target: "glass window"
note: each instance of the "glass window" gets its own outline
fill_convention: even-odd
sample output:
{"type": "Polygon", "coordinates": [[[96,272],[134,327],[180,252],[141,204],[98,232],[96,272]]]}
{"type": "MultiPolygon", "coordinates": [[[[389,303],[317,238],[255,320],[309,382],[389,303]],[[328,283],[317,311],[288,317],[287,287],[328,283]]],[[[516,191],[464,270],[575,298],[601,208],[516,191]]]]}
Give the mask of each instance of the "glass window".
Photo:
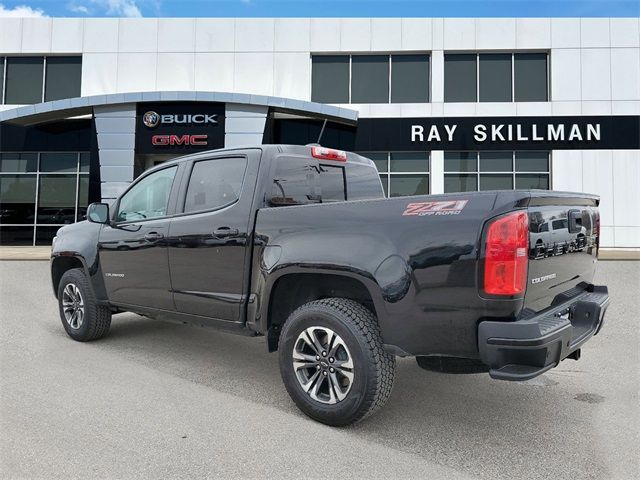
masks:
{"type": "Polygon", "coordinates": [[[480,172],[511,172],[513,169],[513,152],[509,151],[505,152],[480,152],[479,157],[480,172]]]}
{"type": "Polygon", "coordinates": [[[391,152],[390,157],[390,172],[429,172],[429,156],[427,152],[391,152]]]}
{"type": "Polygon", "coordinates": [[[541,102],[548,101],[547,90],[547,53],[523,53],[521,54],[514,54],[514,85],[515,101],[518,102],[541,101],[541,102]]]}
{"type": "Polygon", "coordinates": [[[566,219],[558,219],[560,220],[556,220],[552,221],[552,226],[553,230],[557,230],[566,229],[568,228],[568,224],[566,219]]]}
{"type": "Polygon", "coordinates": [[[231,157],[199,161],[194,164],[186,195],[184,212],[191,212],[216,209],[232,204],[238,200],[242,186],[248,159],[244,157],[231,157]]]}
{"type": "Polygon", "coordinates": [[[476,91],[477,80],[476,79],[476,54],[444,54],[444,102],[475,102],[477,98],[476,91]]]}
{"type": "Polygon", "coordinates": [[[40,170],[44,172],[76,172],[78,167],[78,153],[52,153],[41,153],[40,158],[40,170]]]}
{"type": "Polygon", "coordinates": [[[389,196],[393,197],[415,195],[429,194],[429,187],[428,176],[418,175],[390,175],[389,196]]]}
{"type": "MultiPolygon", "coordinates": [[[[345,190],[345,171],[343,167],[320,164],[314,161],[303,158],[280,157],[277,161],[270,202],[273,205],[301,205],[313,203],[344,201],[347,197],[345,190]]],[[[362,172],[354,164],[353,168],[349,167],[349,189],[349,199],[356,199],[360,194],[364,198],[371,198],[371,184],[368,177],[366,183],[369,189],[365,192],[358,188],[362,172]]],[[[376,176],[376,171],[369,166],[362,165],[372,175],[376,176]]]]}
{"type": "Polygon", "coordinates": [[[429,55],[392,55],[391,82],[391,103],[425,103],[429,102],[429,55]]]}
{"type": "Polygon", "coordinates": [[[83,152],[81,153],[80,154],[80,172],[89,172],[90,170],[90,153],[88,152],[83,152]]]}
{"type": "Polygon", "coordinates": [[[125,221],[137,221],[165,216],[167,211],[168,201],[177,167],[173,166],[153,173],[145,177],[133,186],[120,200],[116,220],[120,222],[125,221]]]}
{"type": "Polygon", "coordinates": [[[33,245],[34,227],[32,226],[8,226],[0,225],[0,245],[25,246],[29,246],[33,245]]]}
{"type": "Polygon", "coordinates": [[[57,232],[61,227],[59,226],[36,226],[36,245],[51,245],[53,237],[55,236],[57,232]]]}
{"type": "Polygon", "coordinates": [[[444,179],[444,192],[447,193],[458,192],[477,191],[477,174],[470,175],[468,174],[445,174],[444,179]]]}
{"type": "Polygon", "coordinates": [[[549,156],[548,152],[527,151],[515,152],[515,165],[516,171],[527,172],[549,172],[549,156]]]}
{"type": "Polygon", "coordinates": [[[498,175],[500,174],[494,174],[492,175],[480,175],[479,190],[504,190],[513,189],[513,178],[512,174],[498,175]]]}
{"type": "Polygon", "coordinates": [[[7,57],[7,65],[5,93],[5,104],[29,104],[40,103],[42,99],[43,65],[44,60],[43,57],[7,57]]]}
{"type": "Polygon", "coordinates": [[[78,208],[77,221],[83,220],[86,214],[88,204],[89,190],[89,177],[86,175],[82,175],[79,177],[78,190],[78,208]]]}
{"type": "Polygon", "coordinates": [[[515,183],[515,189],[542,189],[547,190],[550,188],[549,183],[549,174],[516,174],[515,183]]]}
{"type": "Polygon", "coordinates": [[[34,241],[34,223],[36,244],[50,243],[50,239],[61,225],[81,220],[86,213],[86,208],[89,201],[89,173],[77,173],[78,157],[89,159],[89,152],[71,153],[45,152],[40,153],[18,153],[6,152],[0,154],[0,222],[4,229],[0,234],[4,243],[16,245],[28,244],[32,245],[34,241]],[[31,224],[28,229],[22,225],[31,224]]]}
{"type": "Polygon", "coordinates": [[[335,166],[320,165],[320,182],[322,202],[327,202],[346,201],[344,168],[335,166]]]}
{"type": "Polygon", "coordinates": [[[444,152],[444,172],[473,172],[477,171],[477,160],[475,152],[444,152]]]}
{"type": "Polygon", "coordinates": [[[382,184],[385,197],[388,197],[388,187],[389,175],[380,175],[380,180],[382,184]]]}
{"type": "Polygon", "coordinates": [[[67,224],[75,222],[76,208],[76,185],[77,175],[41,175],[40,180],[38,200],[37,223],[44,224],[67,224]]]}
{"type": "Polygon", "coordinates": [[[68,98],[79,97],[81,93],[81,79],[82,57],[77,56],[71,57],[47,57],[46,66],[45,91],[45,101],[50,101],[68,98]]]}
{"type": "Polygon", "coordinates": [[[5,224],[33,224],[35,213],[36,175],[5,175],[0,175],[0,223],[5,224]]]}
{"type": "Polygon", "coordinates": [[[549,189],[549,152],[445,152],[444,157],[444,185],[445,193],[464,191],[514,189],[549,189]]]}
{"type": "Polygon", "coordinates": [[[37,169],[37,153],[2,153],[0,156],[0,172],[9,172],[13,173],[20,172],[35,172],[37,169]]]}
{"type": "Polygon", "coordinates": [[[362,56],[352,56],[352,63],[351,103],[389,103],[389,56],[375,55],[364,55],[362,56]]]}
{"type": "Polygon", "coordinates": [[[484,102],[508,102],[512,101],[512,88],[511,81],[512,73],[511,62],[512,58],[511,54],[479,54],[479,101],[484,102]]]}
{"type": "Polygon", "coordinates": [[[349,103],[349,56],[338,56],[329,55],[325,56],[312,56],[312,101],[324,103],[349,103]]]}
{"type": "MultiPolygon", "coordinates": [[[[363,156],[373,159],[380,174],[379,176],[383,187],[385,196],[389,196],[414,195],[428,193],[429,187],[430,154],[426,151],[418,152],[370,152],[362,153],[363,156]],[[413,173],[409,175],[403,175],[410,172],[413,173]]],[[[349,192],[348,199],[354,199],[349,192]]],[[[351,188],[351,182],[348,182],[348,188],[351,188]]],[[[376,192],[376,196],[371,198],[379,198],[376,192]]],[[[346,175],[349,177],[349,170],[346,175]]]]}
{"type": "Polygon", "coordinates": [[[363,152],[359,154],[372,160],[379,172],[384,172],[388,171],[388,152],[363,152]]]}
{"type": "Polygon", "coordinates": [[[304,158],[298,158],[280,157],[277,160],[270,201],[271,205],[290,205],[316,203],[320,203],[319,168],[318,163],[304,158]]]}

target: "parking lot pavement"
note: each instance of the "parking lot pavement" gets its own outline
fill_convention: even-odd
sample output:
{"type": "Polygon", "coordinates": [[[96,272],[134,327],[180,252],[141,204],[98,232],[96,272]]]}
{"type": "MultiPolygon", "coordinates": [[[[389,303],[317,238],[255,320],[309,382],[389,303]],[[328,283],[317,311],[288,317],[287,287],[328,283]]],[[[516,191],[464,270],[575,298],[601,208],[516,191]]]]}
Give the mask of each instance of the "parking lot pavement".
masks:
{"type": "Polygon", "coordinates": [[[522,478],[632,478],[638,471],[639,410],[638,406],[639,358],[638,295],[640,291],[640,262],[600,262],[597,282],[609,285],[612,301],[603,331],[586,345],[580,361],[567,360],[551,372],[526,383],[495,382],[486,375],[443,375],[420,370],[413,359],[400,359],[394,391],[387,406],[373,417],[351,428],[335,429],[308,420],[295,407],[284,390],[278,372],[277,355],[267,353],[263,339],[240,337],[188,326],[157,322],[131,314],[115,315],[109,337],[86,345],[71,341],[63,331],[49,283],[48,262],[0,262],[0,471],[2,478],[132,478],[199,477],[248,478],[522,478]]]}

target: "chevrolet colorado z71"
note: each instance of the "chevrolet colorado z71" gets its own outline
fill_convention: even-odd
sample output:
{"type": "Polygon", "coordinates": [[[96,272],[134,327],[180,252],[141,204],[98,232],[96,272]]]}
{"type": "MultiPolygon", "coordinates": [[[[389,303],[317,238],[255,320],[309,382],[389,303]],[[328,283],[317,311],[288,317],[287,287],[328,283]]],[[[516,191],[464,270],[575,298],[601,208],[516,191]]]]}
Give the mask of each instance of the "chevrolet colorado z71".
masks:
{"type": "Polygon", "coordinates": [[[578,360],[581,346],[600,330],[609,299],[606,287],[593,285],[599,242],[598,196],[548,191],[492,191],[386,199],[373,161],[355,154],[316,146],[265,145],[260,147],[209,151],[162,164],[144,173],[111,205],[96,203],[89,206],[86,221],[61,228],[52,244],[51,279],[64,329],[73,340],[91,341],[107,334],[112,314],[127,311],[151,317],[220,328],[238,333],[266,336],[269,351],[278,350],[281,375],[292,400],[310,417],[331,425],[346,425],[362,419],[383,405],[391,393],[396,356],[416,356],[421,368],[458,373],[486,371],[497,380],[527,380],[556,366],[567,357],[578,360]],[[552,230],[539,227],[560,220],[552,230]]]}

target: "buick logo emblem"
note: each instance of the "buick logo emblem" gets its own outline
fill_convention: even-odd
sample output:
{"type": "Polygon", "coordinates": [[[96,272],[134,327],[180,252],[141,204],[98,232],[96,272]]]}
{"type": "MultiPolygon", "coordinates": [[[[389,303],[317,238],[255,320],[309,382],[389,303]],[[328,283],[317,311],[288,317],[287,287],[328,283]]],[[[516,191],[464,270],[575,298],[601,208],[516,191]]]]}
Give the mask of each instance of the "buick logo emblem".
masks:
{"type": "Polygon", "coordinates": [[[147,111],[143,116],[142,120],[145,126],[149,128],[153,128],[157,127],[160,122],[160,115],[157,113],[153,111],[147,111]]]}

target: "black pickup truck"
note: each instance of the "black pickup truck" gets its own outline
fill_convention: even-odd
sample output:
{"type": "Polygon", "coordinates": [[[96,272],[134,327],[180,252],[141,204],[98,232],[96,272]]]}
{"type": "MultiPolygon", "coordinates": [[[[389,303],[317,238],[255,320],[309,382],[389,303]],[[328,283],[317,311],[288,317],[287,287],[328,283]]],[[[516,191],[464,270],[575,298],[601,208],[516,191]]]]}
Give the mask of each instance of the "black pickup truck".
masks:
{"type": "Polygon", "coordinates": [[[609,299],[606,287],[592,285],[599,245],[599,199],[594,195],[548,191],[493,191],[386,199],[373,161],[355,154],[316,146],[265,145],[260,147],[211,151],[168,162],[144,173],[111,205],[96,203],[88,206],[87,221],[61,228],[52,244],[51,279],[64,329],[73,340],[91,341],[107,334],[112,314],[127,311],[151,317],[220,328],[237,333],[266,336],[269,351],[279,351],[280,374],[289,393],[299,408],[312,418],[331,425],[345,425],[360,420],[383,405],[391,393],[396,356],[415,356],[423,369],[462,373],[487,371],[496,380],[528,380],[556,366],[565,358],[579,359],[581,346],[600,330],[609,299]]]}

